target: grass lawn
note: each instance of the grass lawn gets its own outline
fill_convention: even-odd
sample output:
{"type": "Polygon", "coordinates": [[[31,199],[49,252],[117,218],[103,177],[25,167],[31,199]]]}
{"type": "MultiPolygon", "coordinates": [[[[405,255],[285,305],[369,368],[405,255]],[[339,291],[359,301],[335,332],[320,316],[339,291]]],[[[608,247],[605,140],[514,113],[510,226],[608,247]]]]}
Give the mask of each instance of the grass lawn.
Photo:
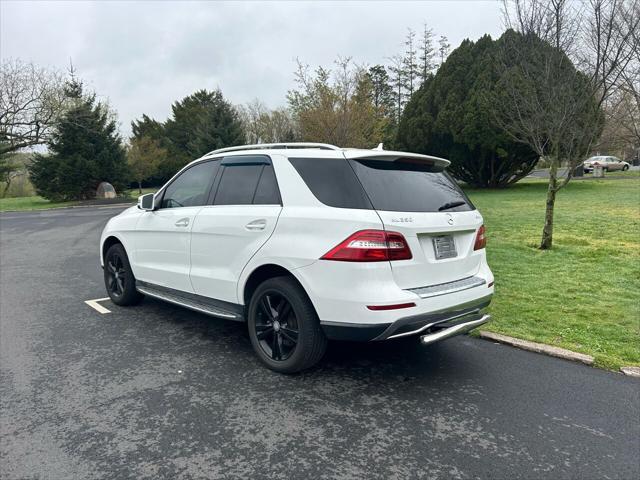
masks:
{"type": "Polygon", "coordinates": [[[636,179],[575,181],[559,192],[556,203],[554,247],[550,252],[537,250],[543,224],[546,181],[528,179],[507,190],[495,191],[467,189],[468,194],[484,216],[488,239],[487,256],[496,278],[496,293],[490,309],[493,319],[485,329],[524,339],[550,344],[593,355],[597,366],[615,369],[625,365],[640,365],[640,176],[636,179]]]}
{"type": "MultiPolygon", "coordinates": [[[[72,201],[64,202],[50,202],[50,201],[38,196],[27,196],[23,197],[5,198],[0,199],[0,211],[36,210],[63,207],[68,207],[77,205],[81,202],[72,201]]],[[[127,201],[130,199],[137,199],[140,194],[138,193],[138,189],[132,189],[130,190],[125,190],[123,194],[127,197],[122,200],[127,201]]],[[[158,188],[150,188],[148,189],[142,189],[143,194],[155,192],[158,188]]]]}
{"type": "Polygon", "coordinates": [[[148,193],[154,193],[160,188],[157,187],[153,188],[143,188],[141,193],[140,194],[138,188],[126,190],[125,189],[124,194],[133,199],[137,199],[139,196],[144,195],[148,193]]]}
{"type": "Polygon", "coordinates": [[[32,210],[49,209],[47,208],[63,207],[76,205],[79,202],[50,202],[50,201],[38,196],[28,196],[24,197],[5,198],[0,199],[0,211],[32,210]]]}

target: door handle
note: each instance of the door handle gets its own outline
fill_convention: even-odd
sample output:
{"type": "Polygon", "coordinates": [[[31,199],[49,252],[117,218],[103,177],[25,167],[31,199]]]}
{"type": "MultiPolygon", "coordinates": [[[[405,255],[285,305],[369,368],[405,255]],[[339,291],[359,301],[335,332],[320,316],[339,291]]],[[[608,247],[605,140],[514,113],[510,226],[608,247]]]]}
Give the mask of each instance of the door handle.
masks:
{"type": "Polygon", "coordinates": [[[246,225],[245,226],[246,229],[250,231],[257,231],[264,230],[266,226],[267,222],[266,219],[259,219],[251,222],[246,225]]]}
{"type": "Polygon", "coordinates": [[[186,217],[179,220],[175,223],[175,226],[180,227],[187,227],[189,224],[189,218],[186,217]]]}

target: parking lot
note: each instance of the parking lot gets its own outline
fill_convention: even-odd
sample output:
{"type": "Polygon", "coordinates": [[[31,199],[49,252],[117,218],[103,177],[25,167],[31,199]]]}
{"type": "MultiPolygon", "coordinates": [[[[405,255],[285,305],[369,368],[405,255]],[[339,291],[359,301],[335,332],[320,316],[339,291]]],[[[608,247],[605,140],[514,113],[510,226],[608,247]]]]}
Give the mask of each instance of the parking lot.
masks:
{"type": "Polygon", "coordinates": [[[106,297],[98,257],[99,234],[107,220],[121,209],[106,207],[0,214],[0,477],[8,479],[37,478],[338,478],[637,478],[640,474],[640,383],[637,379],[464,336],[424,348],[415,339],[375,344],[332,343],[320,366],[297,376],[282,376],[259,365],[241,324],[218,320],[152,300],[125,310],[106,301],[99,303],[111,312],[99,313],[84,301],[106,297]]]}

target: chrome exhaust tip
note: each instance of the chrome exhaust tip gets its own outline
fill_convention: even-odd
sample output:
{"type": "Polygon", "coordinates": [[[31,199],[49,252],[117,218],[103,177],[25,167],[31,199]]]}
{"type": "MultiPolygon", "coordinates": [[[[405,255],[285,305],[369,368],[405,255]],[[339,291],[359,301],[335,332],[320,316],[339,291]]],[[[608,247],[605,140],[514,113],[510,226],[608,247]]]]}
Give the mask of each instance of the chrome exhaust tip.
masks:
{"type": "Polygon", "coordinates": [[[428,345],[448,338],[468,332],[489,321],[491,316],[485,313],[481,318],[461,323],[448,328],[445,328],[436,332],[423,335],[420,336],[420,342],[424,345],[428,345]]]}

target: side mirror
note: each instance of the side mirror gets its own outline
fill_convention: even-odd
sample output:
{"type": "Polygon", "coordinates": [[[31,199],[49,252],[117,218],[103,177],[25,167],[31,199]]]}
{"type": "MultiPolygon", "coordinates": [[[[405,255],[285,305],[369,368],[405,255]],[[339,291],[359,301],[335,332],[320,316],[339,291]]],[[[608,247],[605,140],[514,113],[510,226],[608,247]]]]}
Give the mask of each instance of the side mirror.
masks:
{"type": "Polygon", "coordinates": [[[155,194],[150,193],[140,196],[138,199],[138,208],[147,211],[153,211],[155,208],[155,194]]]}

